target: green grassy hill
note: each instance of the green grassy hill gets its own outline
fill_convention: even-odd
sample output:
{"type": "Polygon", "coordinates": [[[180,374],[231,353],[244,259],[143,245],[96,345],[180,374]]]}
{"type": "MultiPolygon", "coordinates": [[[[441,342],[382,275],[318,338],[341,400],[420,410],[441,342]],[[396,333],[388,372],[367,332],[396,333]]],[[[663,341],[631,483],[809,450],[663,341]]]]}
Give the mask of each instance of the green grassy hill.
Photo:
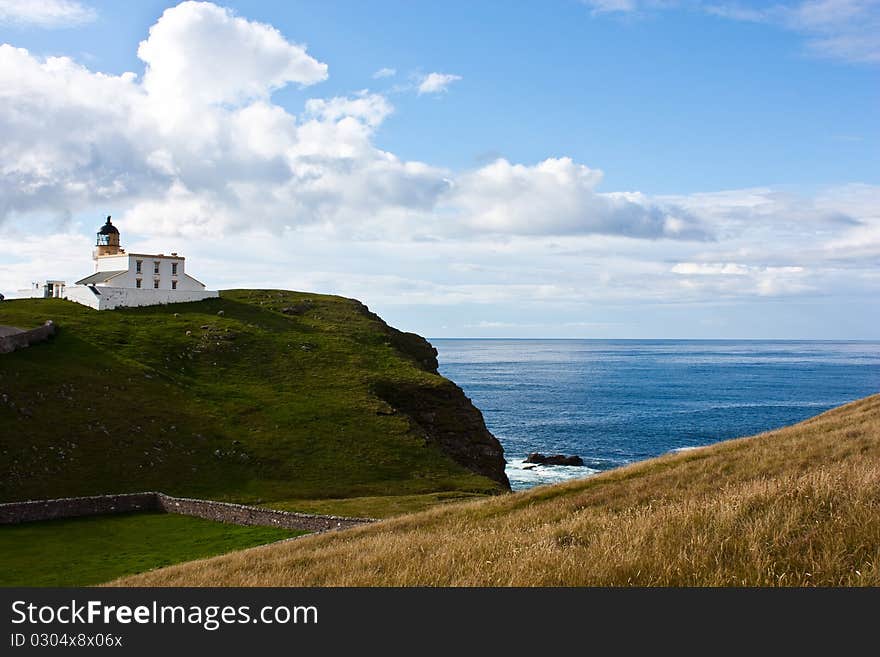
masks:
{"type": "Polygon", "coordinates": [[[457,386],[436,374],[436,352],[422,337],[393,330],[356,300],[273,290],[235,290],[205,302],[99,312],[62,300],[23,300],[0,303],[0,324],[30,329],[52,318],[59,332],[51,342],[0,356],[0,501],[147,490],[296,509],[357,512],[365,509],[380,514],[422,507],[442,499],[507,490],[500,445],[483,426],[482,417],[457,386]]]}
{"type": "Polygon", "coordinates": [[[880,394],[781,430],[647,461],[582,480],[481,501],[450,505],[343,532],[320,535],[166,568],[119,581],[126,585],[480,585],[670,585],[725,586],[880,585],[880,394]]]}

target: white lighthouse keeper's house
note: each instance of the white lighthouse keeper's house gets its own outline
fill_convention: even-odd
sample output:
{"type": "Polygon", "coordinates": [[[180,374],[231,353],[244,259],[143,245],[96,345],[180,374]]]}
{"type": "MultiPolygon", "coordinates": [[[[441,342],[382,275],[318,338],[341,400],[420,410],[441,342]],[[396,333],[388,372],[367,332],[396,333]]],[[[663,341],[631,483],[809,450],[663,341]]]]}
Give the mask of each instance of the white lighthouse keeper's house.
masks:
{"type": "Polygon", "coordinates": [[[120,236],[109,215],[97,234],[96,248],[92,255],[95,262],[95,273],[80,280],[64,289],[64,298],[101,310],[128,307],[197,301],[220,296],[217,291],[206,290],[206,286],[185,272],[185,258],[173,252],[169,255],[155,254],[126,253],[120,246],[120,236]]]}

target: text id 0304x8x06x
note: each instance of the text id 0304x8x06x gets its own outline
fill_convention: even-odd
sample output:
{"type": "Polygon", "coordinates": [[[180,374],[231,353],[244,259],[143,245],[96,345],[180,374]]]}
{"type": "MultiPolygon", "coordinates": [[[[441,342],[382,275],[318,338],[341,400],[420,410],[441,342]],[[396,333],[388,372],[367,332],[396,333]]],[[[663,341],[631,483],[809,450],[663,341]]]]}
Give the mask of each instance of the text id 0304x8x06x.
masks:
{"type": "Polygon", "coordinates": [[[19,633],[11,633],[10,638],[10,647],[14,648],[27,647],[122,647],[122,637],[109,633],[88,634],[84,633],[69,634],[65,633],[33,633],[29,634],[19,633]]]}

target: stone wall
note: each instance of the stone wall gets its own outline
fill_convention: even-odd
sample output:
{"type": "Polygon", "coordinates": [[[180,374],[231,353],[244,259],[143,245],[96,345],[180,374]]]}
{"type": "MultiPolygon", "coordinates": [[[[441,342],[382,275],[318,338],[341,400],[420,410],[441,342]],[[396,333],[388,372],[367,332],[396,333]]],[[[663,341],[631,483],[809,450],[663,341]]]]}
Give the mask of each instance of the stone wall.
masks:
{"type": "Polygon", "coordinates": [[[229,503],[204,500],[171,497],[160,493],[156,493],[159,507],[166,512],[194,516],[217,521],[243,525],[275,526],[290,529],[297,529],[311,531],[325,531],[333,529],[343,529],[371,522],[371,519],[306,514],[268,509],[229,503]]]}
{"type": "Polygon", "coordinates": [[[45,341],[55,335],[56,329],[53,321],[49,320],[39,327],[31,330],[14,333],[0,337],[0,354],[7,353],[45,341]]]}
{"type": "Polygon", "coordinates": [[[25,522],[138,511],[157,510],[159,507],[156,493],[135,493],[126,494],[68,498],[7,503],[0,504],[0,524],[16,524],[25,522]]]}
{"type": "Polygon", "coordinates": [[[206,500],[173,497],[157,492],[109,495],[4,503],[0,504],[0,525],[66,518],[141,511],[158,511],[193,516],[221,522],[243,525],[276,526],[280,528],[318,532],[351,527],[372,522],[372,519],[305,514],[206,500]]]}

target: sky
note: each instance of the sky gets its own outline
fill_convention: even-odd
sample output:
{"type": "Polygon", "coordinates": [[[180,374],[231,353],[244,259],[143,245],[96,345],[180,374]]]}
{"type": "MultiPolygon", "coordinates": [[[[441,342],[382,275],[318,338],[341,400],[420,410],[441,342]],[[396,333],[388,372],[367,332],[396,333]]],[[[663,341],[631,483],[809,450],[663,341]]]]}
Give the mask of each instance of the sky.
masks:
{"type": "Polygon", "coordinates": [[[91,251],[98,227],[111,214],[128,251],[184,254],[189,272],[213,289],[266,286],[356,297],[397,327],[432,337],[880,339],[880,0],[796,0],[761,3],[689,0],[557,0],[535,3],[356,1],[103,2],[95,0],[0,0],[0,292],[9,296],[39,279],[76,280],[92,272],[91,251]]]}

